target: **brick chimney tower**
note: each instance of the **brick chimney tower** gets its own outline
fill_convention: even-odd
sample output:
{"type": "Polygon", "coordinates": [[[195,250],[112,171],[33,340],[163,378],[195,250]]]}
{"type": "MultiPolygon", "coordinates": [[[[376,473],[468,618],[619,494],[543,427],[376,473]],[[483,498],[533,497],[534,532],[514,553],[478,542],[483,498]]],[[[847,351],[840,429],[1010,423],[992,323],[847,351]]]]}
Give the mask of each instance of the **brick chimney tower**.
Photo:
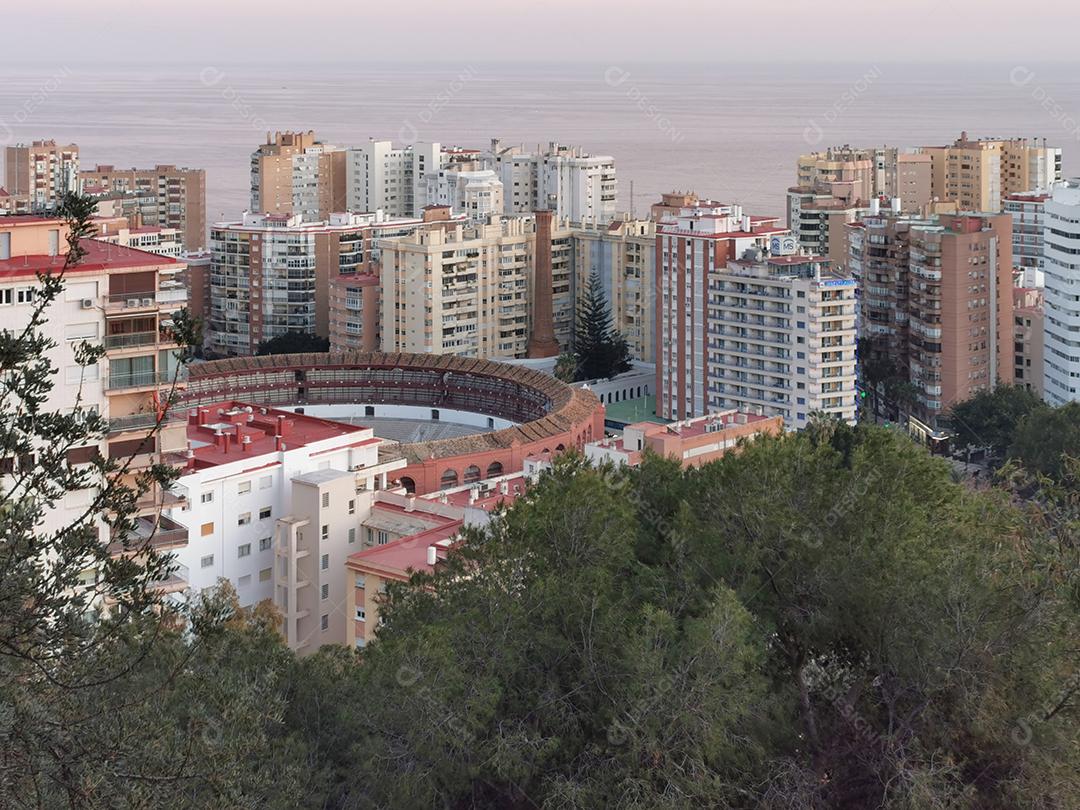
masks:
{"type": "Polygon", "coordinates": [[[559,345],[554,335],[553,324],[552,279],[552,248],[551,244],[552,214],[551,210],[538,210],[534,212],[535,222],[535,264],[533,298],[531,303],[532,327],[526,353],[529,358],[540,358],[553,357],[559,355],[559,345]]]}

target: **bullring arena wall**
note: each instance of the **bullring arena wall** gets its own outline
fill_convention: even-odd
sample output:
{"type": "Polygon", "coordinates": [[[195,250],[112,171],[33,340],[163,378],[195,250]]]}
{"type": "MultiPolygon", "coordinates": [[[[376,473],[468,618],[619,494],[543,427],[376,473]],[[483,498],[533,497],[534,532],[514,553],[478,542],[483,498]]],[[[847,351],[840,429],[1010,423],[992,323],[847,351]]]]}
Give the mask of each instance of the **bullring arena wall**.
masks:
{"type": "Polygon", "coordinates": [[[275,355],[224,359],[191,365],[181,399],[182,407],[194,407],[230,399],[257,405],[288,406],[353,403],[417,406],[482,414],[513,422],[514,426],[468,436],[397,445],[396,450],[408,461],[398,478],[408,488],[420,494],[521,470],[526,456],[578,447],[603,436],[604,407],[593,393],[570,386],[546,374],[523,367],[450,355],[349,352],[344,353],[275,355]]]}

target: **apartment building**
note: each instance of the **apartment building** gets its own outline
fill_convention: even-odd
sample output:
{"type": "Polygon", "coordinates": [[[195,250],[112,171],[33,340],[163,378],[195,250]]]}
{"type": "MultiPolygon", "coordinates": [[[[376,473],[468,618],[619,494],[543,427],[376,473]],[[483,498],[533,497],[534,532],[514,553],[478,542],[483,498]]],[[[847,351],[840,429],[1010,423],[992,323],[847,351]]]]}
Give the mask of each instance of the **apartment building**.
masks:
{"type": "Polygon", "coordinates": [[[787,193],[787,225],[797,240],[801,250],[811,255],[818,255],[827,258],[834,267],[843,267],[846,257],[846,225],[857,220],[862,214],[870,210],[871,204],[878,205],[878,200],[850,202],[807,187],[791,187],[787,193]]]}
{"type": "Polygon", "coordinates": [[[129,221],[126,217],[97,217],[93,220],[97,230],[94,238],[102,242],[132,248],[159,255],[177,258],[183,253],[182,236],[179,230],[175,228],[143,224],[140,214],[136,213],[133,221],[129,221]]]}
{"type": "Polygon", "coordinates": [[[1013,257],[1014,269],[1019,276],[1019,285],[1026,287],[1042,287],[1044,283],[1044,236],[1045,222],[1044,213],[1046,201],[1051,197],[1050,192],[1037,190],[1026,192],[1009,194],[1003,201],[1003,211],[1013,217],[1013,257]]]}
{"type": "Polygon", "coordinates": [[[1013,380],[1016,385],[1021,385],[1042,397],[1044,381],[1044,331],[1045,327],[1043,299],[1044,290],[1040,288],[1013,287],[1013,380]]]}
{"type": "MultiPolygon", "coordinates": [[[[181,431],[168,419],[157,437],[147,438],[148,429],[158,420],[160,405],[178,377],[177,345],[171,331],[172,317],[187,298],[171,284],[184,267],[178,260],[89,239],[81,243],[87,254],[78,265],[65,270],[66,288],[51,305],[42,329],[56,343],[48,358],[57,371],[46,409],[68,412],[78,404],[108,418],[110,431],[105,440],[72,450],[68,455],[72,464],[88,463],[96,454],[115,459],[129,459],[129,478],[155,463],[180,460],[184,444],[181,431]],[[76,361],[76,348],[84,341],[105,346],[105,355],[98,364],[82,367],[76,361]]],[[[37,294],[39,273],[59,272],[66,260],[68,227],[62,220],[36,216],[13,216],[0,219],[0,306],[9,327],[18,328],[28,322],[37,294]]],[[[167,551],[185,542],[187,536],[158,511],[167,494],[153,489],[138,502],[137,538],[153,538],[154,546],[167,551]]],[[[75,521],[92,501],[92,491],[72,492],[47,517],[43,530],[50,531],[75,521]]],[[[102,542],[111,542],[102,523],[102,542]]],[[[91,582],[95,572],[86,573],[91,582]]]]}
{"type": "Polygon", "coordinates": [[[800,156],[797,161],[797,187],[803,191],[827,195],[847,204],[866,203],[873,198],[899,199],[902,210],[910,212],[918,211],[932,200],[931,183],[931,158],[927,155],[909,152],[896,147],[857,148],[845,145],[800,156]]]}
{"type": "Polygon", "coordinates": [[[655,363],[655,334],[656,314],[655,297],[656,223],[651,220],[632,220],[627,216],[616,219],[605,225],[583,225],[573,228],[573,248],[576,294],[579,298],[584,295],[593,273],[599,276],[601,289],[611,311],[613,327],[625,337],[633,358],[648,363],[655,363]]]}
{"type": "Polygon", "coordinates": [[[30,145],[20,144],[5,147],[5,170],[3,187],[8,196],[5,206],[10,213],[25,213],[51,210],[57,206],[64,194],[78,190],[79,148],[76,144],[59,145],[53,140],[33,141],[30,145]]]}
{"type": "Polygon", "coordinates": [[[941,214],[920,218],[889,212],[849,226],[850,266],[861,282],[863,293],[859,335],[871,341],[871,356],[884,356],[898,365],[900,374],[916,387],[916,401],[910,406],[914,415],[933,429],[949,406],[999,382],[1011,383],[1014,375],[1007,342],[1011,334],[1013,296],[1011,215],[1005,214],[941,214]]]}
{"type": "Polygon", "coordinates": [[[595,465],[610,463],[616,466],[638,466],[647,450],[678,462],[685,468],[696,467],[717,459],[739,447],[740,443],[764,435],[780,435],[783,431],[783,419],[778,416],[766,416],[734,410],[728,410],[696,418],[666,424],[643,422],[626,425],[620,437],[603,439],[585,444],[584,457],[595,465]]]}
{"type": "Polygon", "coordinates": [[[396,148],[390,140],[372,140],[360,147],[350,147],[347,151],[347,206],[349,211],[364,212],[382,210],[392,217],[403,218],[416,217],[428,203],[428,176],[436,174],[450,162],[452,154],[437,143],[420,142],[396,148]]]}
{"type": "Polygon", "coordinates": [[[503,185],[493,170],[466,171],[457,169],[443,169],[426,175],[426,200],[429,205],[449,206],[454,213],[464,214],[473,220],[483,220],[493,215],[501,215],[504,209],[503,185]]]}
{"type": "Polygon", "coordinates": [[[1044,209],[1044,272],[1045,278],[1044,301],[1045,322],[1044,329],[1044,397],[1049,404],[1056,406],[1078,399],[1077,392],[1080,381],[1080,340],[1076,336],[1080,329],[1080,215],[1080,180],[1071,179],[1053,189],[1044,209]]]}
{"type": "Polygon", "coordinates": [[[617,178],[614,158],[607,156],[591,156],[578,147],[564,145],[553,142],[544,147],[538,145],[535,151],[527,151],[524,146],[504,146],[499,139],[492,139],[490,149],[479,158],[484,168],[494,170],[503,184],[504,210],[506,214],[526,214],[536,210],[551,210],[557,220],[575,223],[606,223],[616,215],[617,178]]]}
{"type": "Polygon", "coordinates": [[[187,458],[173,489],[178,502],[168,510],[172,520],[186,530],[189,542],[176,550],[175,590],[195,593],[215,586],[222,578],[232,583],[243,606],[271,601],[282,614],[282,633],[290,648],[304,655],[327,643],[344,643],[346,632],[346,595],[341,575],[347,556],[360,548],[360,525],[380,490],[386,490],[393,472],[406,464],[401,458],[379,458],[384,442],[373,436],[371,429],[228,400],[191,409],[186,419],[187,458]]]}
{"type": "MultiPolygon", "coordinates": [[[[136,209],[144,225],[175,229],[178,233],[184,251],[202,251],[207,244],[206,191],[205,170],[176,167],[172,165],[158,165],[149,169],[117,169],[111,165],[98,165],[92,170],[79,171],[79,186],[83,194],[95,197],[131,200],[129,207],[136,209]]],[[[122,214],[125,206],[121,201],[122,214]]]]}
{"type": "Polygon", "coordinates": [[[346,643],[350,647],[362,648],[376,635],[380,622],[381,601],[389,582],[408,582],[413,572],[432,572],[438,570],[459,545],[459,534],[467,527],[481,527],[492,521],[492,514],[497,507],[510,505],[526,491],[530,478],[520,473],[451,488],[422,497],[416,497],[393,491],[378,493],[369,515],[363,522],[362,529],[364,549],[349,556],[345,566],[345,587],[348,594],[347,614],[350,618],[346,643]]]}
{"type": "Polygon", "coordinates": [[[549,249],[537,237],[537,217],[491,218],[485,223],[434,230],[417,230],[403,238],[381,241],[381,342],[383,351],[456,354],[478,358],[527,356],[532,333],[547,326],[560,345],[569,346],[574,326],[573,233],[565,221],[551,226],[549,249]],[[550,315],[536,316],[533,303],[546,295],[550,296],[550,315]],[[536,279],[546,274],[544,256],[550,259],[550,289],[536,290],[536,279]]]}
{"type": "Polygon", "coordinates": [[[729,260],[726,267],[710,270],[707,308],[706,396],[709,412],[735,409],[782,417],[787,429],[802,429],[816,411],[854,424],[856,416],[856,338],[855,315],[856,283],[850,276],[834,272],[822,257],[795,255],[761,256],[755,248],[743,259],[729,260]]]}
{"type": "Polygon", "coordinates": [[[956,202],[960,210],[996,213],[1003,210],[1002,202],[1011,195],[1050,187],[1061,179],[1061,148],[1047,146],[1045,139],[994,139],[970,140],[966,131],[952,145],[923,147],[920,151],[931,158],[931,188],[934,199],[956,202]]]}
{"type": "Polygon", "coordinates": [[[677,214],[654,207],[654,216],[662,217],[657,226],[655,272],[657,288],[655,295],[656,319],[657,414],[668,420],[700,417],[718,408],[711,406],[706,372],[709,317],[710,274],[754,248],[767,252],[773,238],[791,237],[776,217],[756,217],[744,215],[740,206],[724,204],[687,195],[685,200],[691,204],[680,208],[677,214]]]}
{"type": "Polygon", "coordinates": [[[314,131],[268,133],[266,143],[259,146],[251,156],[250,178],[251,194],[250,210],[259,214],[300,216],[304,222],[325,221],[333,213],[347,210],[347,153],[345,149],[317,141],[314,131]]]}

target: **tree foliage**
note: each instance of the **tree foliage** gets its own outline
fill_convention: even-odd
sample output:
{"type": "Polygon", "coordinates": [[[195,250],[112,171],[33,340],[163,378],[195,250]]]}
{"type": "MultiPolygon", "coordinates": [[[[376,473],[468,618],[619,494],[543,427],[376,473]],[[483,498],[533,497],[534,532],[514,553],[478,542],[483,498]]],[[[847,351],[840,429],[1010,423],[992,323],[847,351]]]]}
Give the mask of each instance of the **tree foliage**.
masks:
{"type": "Polygon", "coordinates": [[[256,356],[281,354],[302,353],[321,353],[328,352],[330,348],[329,340],[310,333],[288,332],[284,334],[259,343],[256,350],[256,356]]]}
{"type": "Polygon", "coordinates": [[[1061,479],[1065,470],[1065,455],[1080,459],[1080,402],[1073,401],[1057,408],[1042,407],[1035,409],[1018,423],[1008,454],[1017,459],[1030,471],[1061,479]]]}
{"type": "Polygon", "coordinates": [[[1002,454],[1012,445],[1019,423],[1031,413],[1046,407],[1037,394],[1020,385],[1000,385],[991,390],[981,390],[968,399],[953,405],[949,410],[948,418],[959,446],[987,446],[1002,454]]]}
{"type": "Polygon", "coordinates": [[[567,458],[492,528],[473,532],[446,570],[389,591],[378,639],[364,650],[360,667],[308,663],[337,680],[320,728],[308,723],[304,738],[332,754],[325,772],[331,806],[616,807],[1076,807],[1080,789],[1075,741],[1076,701],[1060,697],[1077,676],[1076,613],[1058,551],[1000,491],[974,492],[952,482],[948,466],[890,430],[819,422],[800,435],[762,440],[696,471],[652,457],[637,471],[594,470],[567,458]],[[319,743],[330,728],[335,744],[319,743]]]}
{"type": "Polygon", "coordinates": [[[598,273],[594,272],[590,277],[585,295],[579,306],[574,338],[574,356],[577,363],[575,380],[605,379],[613,377],[630,369],[630,352],[624,337],[613,328],[610,308],[603,294],[601,280],[598,273]]]}

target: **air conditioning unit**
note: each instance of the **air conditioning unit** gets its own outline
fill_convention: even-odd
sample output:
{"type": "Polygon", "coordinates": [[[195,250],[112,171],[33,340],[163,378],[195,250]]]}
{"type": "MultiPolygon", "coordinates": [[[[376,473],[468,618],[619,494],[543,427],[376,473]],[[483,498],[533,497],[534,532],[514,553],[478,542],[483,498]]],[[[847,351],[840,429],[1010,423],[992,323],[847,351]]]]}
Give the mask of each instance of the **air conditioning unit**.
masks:
{"type": "Polygon", "coordinates": [[[141,305],[144,307],[149,307],[154,305],[154,298],[145,298],[141,300],[141,305]]]}
{"type": "Polygon", "coordinates": [[[93,299],[81,299],[80,305],[82,309],[89,309],[93,308],[94,304],[93,299]]]}
{"type": "Polygon", "coordinates": [[[127,308],[136,308],[141,304],[138,298],[134,298],[132,299],[127,299],[126,304],[127,308]]]}

